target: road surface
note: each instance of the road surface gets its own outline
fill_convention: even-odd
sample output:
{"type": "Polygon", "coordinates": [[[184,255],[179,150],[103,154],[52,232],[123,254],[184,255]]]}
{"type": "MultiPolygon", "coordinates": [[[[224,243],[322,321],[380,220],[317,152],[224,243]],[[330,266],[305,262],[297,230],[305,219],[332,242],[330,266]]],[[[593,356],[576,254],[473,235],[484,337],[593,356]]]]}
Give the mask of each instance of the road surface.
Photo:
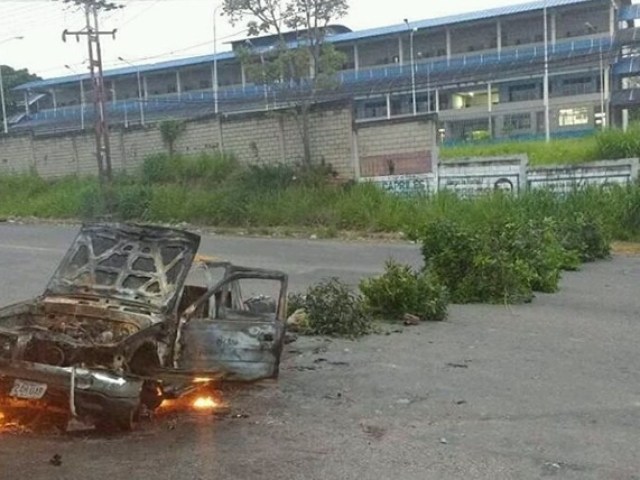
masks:
{"type": "MultiPolygon", "coordinates": [[[[92,434],[0,434],[0,479],[249,479],[417,479],[537,479],[542,478],[640,480],[640,295],[640,257],[617,257],[610,261],[587,265],[579,272],[565,274],[560,294],[538,296],[532,304],[520,306],[453,306],[446,322],[399,328],[400,332],[371,336],[359,341],[304,338],[289,346],[278,384],[226,392],[232,414],[221,417],[186,414],[145,423],[133,434],[108,437],[92,434]],[[56,453],[62,458],[60,467],[48,462],[56,453]]],[[[202,251],[249,265],[280,268],[291,273],[292,288],[299,289],[326,276],[339,276],[354,284],[360,277],[380,272],[387,257],[419,264],[419,251],[412,245],[282,240],[205,236],[202,251]]],[[[24,226],[0,224],[0,301],[4,303],[40,293],[77,228],[73,227],[24,226]]]]}

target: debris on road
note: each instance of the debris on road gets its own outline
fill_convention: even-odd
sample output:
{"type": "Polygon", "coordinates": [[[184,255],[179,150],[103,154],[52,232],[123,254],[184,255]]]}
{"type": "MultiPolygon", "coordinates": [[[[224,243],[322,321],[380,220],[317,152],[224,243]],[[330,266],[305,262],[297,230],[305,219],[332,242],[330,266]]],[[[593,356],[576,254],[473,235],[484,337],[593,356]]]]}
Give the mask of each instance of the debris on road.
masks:
{"type": "Polygon", "coordinates": [[[471,360],[465,360],[462,362],[450,362],[446,363],[446,366],[452,368],[463,369],[468,369],[470,362],[471,364],[471,360]]]}
{"type": "Polygon", "coordinates": [[[406,326],[415,326],[420,324],[422,320],[418,316],[411,314],[408,313],[404,315],[403,320],[403,324],[406,326]]]}

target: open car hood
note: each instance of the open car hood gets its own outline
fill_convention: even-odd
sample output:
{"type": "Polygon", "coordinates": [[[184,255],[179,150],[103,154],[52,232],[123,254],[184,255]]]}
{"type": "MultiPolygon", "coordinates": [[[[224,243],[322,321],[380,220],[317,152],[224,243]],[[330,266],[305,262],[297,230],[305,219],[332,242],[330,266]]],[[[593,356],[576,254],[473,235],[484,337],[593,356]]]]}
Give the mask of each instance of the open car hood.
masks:
{"type": "Polygon", "coordinates": [[[45,295],[98,296],[146,306],[156,312],[167,313],[173,310],[200,243],[200,237],[195,234],[179,230],[156,227],[119,224],[88,224],[83,226],[62,261],[46,289],[45,295]]]}

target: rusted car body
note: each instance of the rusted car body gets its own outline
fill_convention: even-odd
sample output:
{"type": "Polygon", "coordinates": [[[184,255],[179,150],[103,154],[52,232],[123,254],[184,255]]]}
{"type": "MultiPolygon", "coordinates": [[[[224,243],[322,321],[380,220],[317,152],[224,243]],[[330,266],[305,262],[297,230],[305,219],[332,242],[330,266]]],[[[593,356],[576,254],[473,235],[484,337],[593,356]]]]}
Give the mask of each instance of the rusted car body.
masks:
{"type": "Polygon", "coordinates": [[[253,381],[277,377],[285,330],[287,276],[282,272],[240,267],[228,263],[195,258],[201,237],[185,231],[155,227],[118,224],[84,224],[41,297],[0,309],[0,406],[3,410],[27,408],[47,409],[66,418],[70,415],[128,429],[142,408],[153,410],[168,396],[178,396],[204,380],[253,381]],[[264,285],[268,284],[274,295],[243,298],[247,286],[256,295],[264,285]],[[185,284],[188,274],[200,271],[205,279],[198,284],[185,284]]]}

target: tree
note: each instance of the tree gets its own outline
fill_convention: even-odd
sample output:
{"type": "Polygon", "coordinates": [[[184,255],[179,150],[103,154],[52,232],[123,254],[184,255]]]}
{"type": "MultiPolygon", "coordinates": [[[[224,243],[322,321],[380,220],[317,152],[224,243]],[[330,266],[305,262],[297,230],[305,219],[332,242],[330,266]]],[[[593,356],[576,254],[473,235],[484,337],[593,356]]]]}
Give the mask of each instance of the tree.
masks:
{"type": "MultiPolygon", "coordinates": [[[[38,76],[29,72],[28,69],[20,69],[16,70],[9,66],[5,65],[0,65],[3,82],[6,105],[7,116],[9,117],[19,112],[21,108],[18,103],[22,101],[22,95],[12,91],[13,88],[22,84],[35,80],[41,80],[38,76]]],[[[2,120],[1,109],[0,111],[0,120],[2,120]]]]}
{"type": "Polygon", "coordinates": [[[163,142],[167,145],[169,155],[172,156],[175,154],[175,144],[180,137],[182,136],[186,129],[186,125],[183,121],[177,120],[165,120],[160,123],[159,128],[163,142]]]}
{"type": "Polygon", "coordinates": [[[224,0],[223,13],[229,17],[232,25],[245,21],[250,37],[268,34],[275,36],[276,43],[266,52],[261,53],[258,60],[253,48],[241,48],[238,53],[240,60],[246,68],[249,78],[255,81],[270,85],[272,90],[282,89],[287,91],[289,99],[295,106],[293,110],[304,147],[304,164],[309,165],[313,159],[310,146],[309,117],[311,107],[321,92],[331,87],[336,72],[345,61],[345,56],[326,42],[327,28],[332,22],[345,16],[348,10],[347,0],[224,0]],[[286,34],[287,29],[296,33],[295,37],[286,34]],[[292,89],[298,93],[292,95],[292,89]]]}
{"type": "Polygon", "coordinates": [[[70,4],[83,7],[87,5],[91,6],[94,5],[98,8],[96,9],[107,11],[117,9],[125,7],[124,6],[108,0],[56,0],[68,4],[70,4]]]}

